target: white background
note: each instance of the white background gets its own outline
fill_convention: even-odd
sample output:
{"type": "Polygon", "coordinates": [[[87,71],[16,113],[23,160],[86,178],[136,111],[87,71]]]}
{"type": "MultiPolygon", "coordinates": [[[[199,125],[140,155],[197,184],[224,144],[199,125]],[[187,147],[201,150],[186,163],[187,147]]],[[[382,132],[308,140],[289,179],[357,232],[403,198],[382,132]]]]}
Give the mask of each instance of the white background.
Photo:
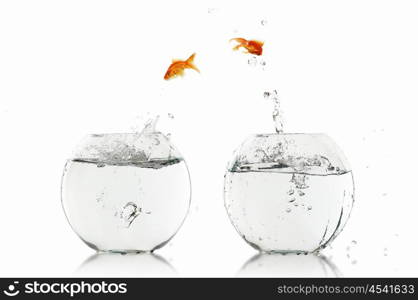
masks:
{"type": "Polygon", "coordinates": [[[114,276],[233,276],[237,275],[282,276],[418,276],[418,264],[415,252],[417,248],[417,145],[416,141],[418,88],[418,3],[414,1],[87,1],[3,1],[0,7],[0,276],[78,276],[91,275],[114,276]],[[287,132],[325,132],[339,144],[351,163],[356,183],[356,202],[351,218],[342,234],[323,254],[334,271],[325,274],[318,266],[318,257],[282,256],[262,257],[240,269],[256,252],[238,236],[227,218],[222,197],[224,171],[233,151],[249,134],[274,131],[271,117],[272,105],[262,97],[264,90],[279,89],[287,132]],[[136,256],[89,257],[95,253],[82,243],[67,224],[60,204],[60,181],[64,163],[79,140],[88,133],[129,131],[141,126],[144,119],[153,114],[162,115],[160,130],[172,133],[172,139],[187,160],[192,178],[193,196],[190,214],[177,236],[164,248],[157,252],[160,257],[136,256]],[[228,39],[239,36],[264,40],[265,69],[247,65],[248,55],[232,52],[228,39]],[[166,82],[162,78],[172,58],[186,59],[193,52],[197,53],[195,62],[202,72],[187,71],[185,77],[166,82]],[[172,113],[176,118],[168,123],[167,113],[172,113]]]}

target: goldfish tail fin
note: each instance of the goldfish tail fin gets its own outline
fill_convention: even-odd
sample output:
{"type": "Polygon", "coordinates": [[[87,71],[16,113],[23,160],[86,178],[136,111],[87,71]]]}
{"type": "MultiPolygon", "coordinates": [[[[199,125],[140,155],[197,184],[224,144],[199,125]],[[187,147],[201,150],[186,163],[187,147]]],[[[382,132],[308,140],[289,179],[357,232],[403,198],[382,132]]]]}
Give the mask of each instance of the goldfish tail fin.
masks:
{"type": "Polygon", "coordinates": [[[239,50],[239,48],[243,45],[239,44],[235,46],[231,49],[235,51],[239,50]]]}
{"type": "Polygon", "coordinates": [[[194,64],[194,59],[196,55],[196,53],[193,53],[186,61],[186,62],[189,67],[189,68],[193,69],[198,72],[200,73],[200,71],[194,64]]]}
{"type": "Polygon", "coordinates": [[[233,38],[228,41],[230,42],[236,42],[240,44],[244,44],[248,41],[243,38],[233,38]]]}

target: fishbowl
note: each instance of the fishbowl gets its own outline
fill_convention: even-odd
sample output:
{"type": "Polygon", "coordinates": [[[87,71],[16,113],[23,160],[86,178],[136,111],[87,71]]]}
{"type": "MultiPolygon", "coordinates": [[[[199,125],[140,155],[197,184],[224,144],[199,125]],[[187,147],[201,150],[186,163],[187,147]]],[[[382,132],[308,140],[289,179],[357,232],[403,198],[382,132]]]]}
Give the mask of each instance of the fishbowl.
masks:
{"type": "Polygon", "coordinates": [[[315,252],[327,246],[341,232],[349,218],[354,201],[354,186],[352,172],[343,154],[331,138],[324,134],[305,134],[276,133],[272,134],[260,134],[249,137],[238,149],[228,167],[225,175],[224,192],[225,208],[234,227],[247,243],[262,252],[294,253],[306,253],[315,252]]]}
{"type": "Polygon", "coordinates": [[[75,233],[89,246],[98,251],[126,253],[152,251],[165,245],[177,232],[186,218],[189,209],[191,197],[191,187],[189,173],[185,161],[168,137],[160,132],[145,132],[137,133],[93,134],[86,137],[76,149],[73,156],[66,163],[62,179],[62,203],[67,219],[75,233]]]}

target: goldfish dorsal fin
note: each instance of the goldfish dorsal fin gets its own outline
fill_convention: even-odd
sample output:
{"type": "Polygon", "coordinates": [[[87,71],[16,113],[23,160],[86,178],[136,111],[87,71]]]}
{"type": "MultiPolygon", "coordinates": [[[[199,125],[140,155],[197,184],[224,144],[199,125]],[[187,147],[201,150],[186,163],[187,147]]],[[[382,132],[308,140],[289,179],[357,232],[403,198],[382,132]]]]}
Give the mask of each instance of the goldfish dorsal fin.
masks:
{"type": "Polygon", "coordinates": [[[193,64],[195,56],[196,56],[196,53],[194,53],[185,61],[188,63],[189,63],[193,64]]]}
{"type": "Polygon", "coordinates": [[[186,61],[187,65],[192,69],[196,70],[197,72],[201,72],[200,71],[194,64],[194,59],[196,55],[196,53],[193,53],[186,61]]]}

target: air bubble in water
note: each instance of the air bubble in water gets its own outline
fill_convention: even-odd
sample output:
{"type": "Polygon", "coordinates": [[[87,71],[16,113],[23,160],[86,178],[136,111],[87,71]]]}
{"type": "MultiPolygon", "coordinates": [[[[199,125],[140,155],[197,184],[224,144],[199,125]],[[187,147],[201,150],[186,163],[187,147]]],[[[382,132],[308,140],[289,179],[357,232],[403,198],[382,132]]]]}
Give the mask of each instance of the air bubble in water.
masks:
{"type": "Polygon", "coordinates": [[[307,178],[308,177],[304,174],[298,174],[294,173],[292,176],[292,177],[290,182],[294,184],[298,189],[305,189],[309,187],[306,182],[307,178]]]}
{"type": "Polygon", "coordinates": [[[125,228],[129,228],[132,223],[139,215],[141,211],[141,208],[138,208],[138,207],[135,203],[131,202],[129,202],[126,204],[125,205],[120,213],[120,218],[123,220],[125,228]]]}

